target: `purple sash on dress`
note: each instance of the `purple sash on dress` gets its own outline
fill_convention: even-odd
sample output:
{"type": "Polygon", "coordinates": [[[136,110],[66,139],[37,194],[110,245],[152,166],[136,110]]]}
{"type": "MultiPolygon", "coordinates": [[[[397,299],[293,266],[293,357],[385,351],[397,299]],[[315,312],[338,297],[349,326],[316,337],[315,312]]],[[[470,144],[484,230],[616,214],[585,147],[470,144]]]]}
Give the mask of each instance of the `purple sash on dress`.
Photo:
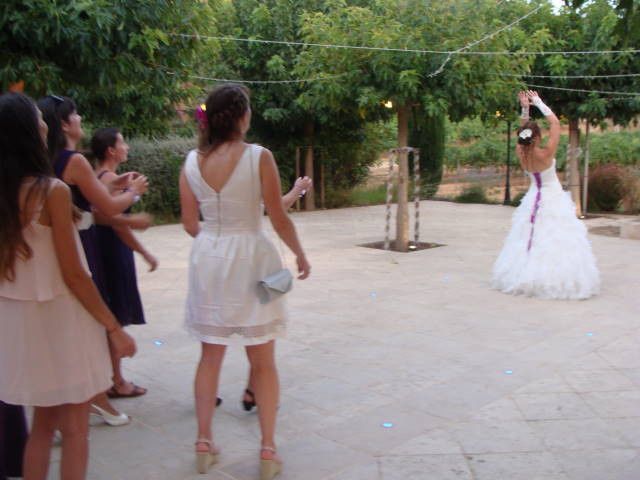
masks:
{"type": "Polygon", "coordinates": [[[530,220],[532,225],[529,239],[528,244],[527,251],[530,251],[532,244],[534,232],[535,222],[541,199],[541,187],[542,185],[541,174],[538,172],[533,173],[536,183],[538,189],[535,200],[530,220]]]}

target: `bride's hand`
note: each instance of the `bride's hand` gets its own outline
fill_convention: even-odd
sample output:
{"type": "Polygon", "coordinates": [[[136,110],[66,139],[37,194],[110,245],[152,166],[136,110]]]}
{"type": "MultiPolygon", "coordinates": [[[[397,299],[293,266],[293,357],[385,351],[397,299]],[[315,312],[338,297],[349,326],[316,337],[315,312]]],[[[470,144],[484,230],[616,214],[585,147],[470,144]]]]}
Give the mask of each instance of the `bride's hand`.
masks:
{"type": "Polygon", "coordinates": [[[536,99],[540,99],[539,95],[537,91],[528,90],[526,93],[528,99],[531,104],[535,104],[536,99]]]}
{"type": "Polygon", "coordinates": [[[529,96],[528,98],[527,92],[521,90],[518,94],[518,98],[520,102],[521,107],[526,108],[530,106],[529,96]]]}

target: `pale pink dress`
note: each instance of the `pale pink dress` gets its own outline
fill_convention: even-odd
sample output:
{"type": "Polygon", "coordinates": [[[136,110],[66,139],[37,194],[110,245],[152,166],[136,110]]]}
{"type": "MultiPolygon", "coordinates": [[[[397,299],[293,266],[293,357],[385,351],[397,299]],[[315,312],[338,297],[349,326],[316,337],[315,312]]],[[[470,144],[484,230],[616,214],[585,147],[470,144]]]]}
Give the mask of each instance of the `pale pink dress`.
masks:
{"type": "MultiPolygon", "coordinates": [[[[0,280],[0,400],[12,404],[39,406],[51,406],[69,403],[83,403],[95,395],[108,389],[111,384],[112,370],[104,327],[93,318],[70,291],[64,282],[54,247],[51,228],[37,222],[39,214],[23,229],[23,236],[33,251],[33,256],[26,261],[19,259],[15,263],[15,281],[0,280]]],[[[77,248],[87,271],[89,271],[79,237],[76,233],[76,245],[68,248],[77,248]]]]}

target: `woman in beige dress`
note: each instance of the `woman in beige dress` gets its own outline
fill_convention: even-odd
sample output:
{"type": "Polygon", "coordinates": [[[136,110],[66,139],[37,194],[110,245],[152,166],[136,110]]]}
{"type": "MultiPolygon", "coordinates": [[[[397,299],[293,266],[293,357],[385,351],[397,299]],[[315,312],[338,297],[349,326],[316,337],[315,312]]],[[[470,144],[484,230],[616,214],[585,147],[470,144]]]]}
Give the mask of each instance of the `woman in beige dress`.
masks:
{"type": "Polygon", "coordinates": [[[23,94],[10,93],[0,96],[0,222],[0,360],[0,401],[34,407],[33,420],[24,458],[24,480],[44,480],[48,474],[50,452],[54,430],[59,429],[62,435],[61,479],[70,480],[85,479],[88,459],[88,433],[89,400],[110,385],[111,368],[108,347],[118,356],[133,356],[136,343],[121,328],[102,300],[91,278],[74,221],[74,213],[69,187],[54,177],[45,146],[47,127],[33,102],[23,94]]]}

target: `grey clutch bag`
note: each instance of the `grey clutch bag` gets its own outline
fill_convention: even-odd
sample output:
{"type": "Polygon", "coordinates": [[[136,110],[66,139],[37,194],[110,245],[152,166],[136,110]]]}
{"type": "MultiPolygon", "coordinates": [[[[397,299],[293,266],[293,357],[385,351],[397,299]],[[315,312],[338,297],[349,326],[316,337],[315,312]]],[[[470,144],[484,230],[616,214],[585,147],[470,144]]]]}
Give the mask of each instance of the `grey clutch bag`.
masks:
{"type": "Polygon", "coordinates": [[[284,268],[264,277],[261,281],[258,282],[258,296],[261,303],[266,304],[290,291],[292,288],[293,279],[292,275],[288,269],[284,268]]]}

